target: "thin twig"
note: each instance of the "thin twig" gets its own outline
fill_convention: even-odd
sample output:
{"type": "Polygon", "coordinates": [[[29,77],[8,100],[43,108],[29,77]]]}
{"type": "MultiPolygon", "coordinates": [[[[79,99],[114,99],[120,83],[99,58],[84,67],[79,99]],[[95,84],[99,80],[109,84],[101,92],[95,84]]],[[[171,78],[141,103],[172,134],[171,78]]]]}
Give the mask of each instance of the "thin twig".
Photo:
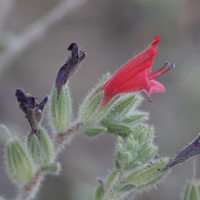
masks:
{"type": "Polygon", "coordinates": [[[0,55],[0,75],[5,68],[5,67],[12,63],[14,59],[22,54],[26,49],[43,35],[44,35],[47,30],[53,25],[58,22],[62,19],[68,14],[69,14],[82,5],[88,1],[89,0],[62,0],[59,4],[46,14],[37,21],[28,26],[20,35],[15,38],[11,45],[7,47],[5,51],[0,55]]]}
{"type": "Polygon", "coordinates": [[[15,3],[15,1],[13,0],[1,0],[0,3],[0,37],[4,32],[4,30],[3,30],[6,23],[7,18],[11,12],[13,7],[15,3]]]}
{"type": "Polygon", "coordinates": [[[196,157],[194,157],[193,162],[193,178],[192,182],[195,183],[196,181],[196,157]]]}

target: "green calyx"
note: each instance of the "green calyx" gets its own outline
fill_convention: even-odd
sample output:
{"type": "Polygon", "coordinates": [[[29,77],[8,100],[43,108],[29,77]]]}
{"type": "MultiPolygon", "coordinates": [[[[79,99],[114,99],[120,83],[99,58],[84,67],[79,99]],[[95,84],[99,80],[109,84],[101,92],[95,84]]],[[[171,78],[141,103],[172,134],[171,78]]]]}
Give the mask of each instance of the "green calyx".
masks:
{"type": "Polygon", "coordinates": [[[185,200],[199,200],[200,198],[200,182],[198,181],[194,182],[190,182],[188,181],[186,186],[185,189],[184,194],[182,199],[185,200]]]}
{"type": "Polygon", "coordinates": [[[51,141],[46,131],[45,131],[41,126],[37,135],[30,132],[30,133],[27,138],[27,148],[34,162],[39,165],[43,166],[47,164],[52,161],[53,155],[53,151],[51,141]]]}
{"type": "Polygon", "coordinates": [[[7,165],[9,174],[12,179],[16,182],[23,185],[27,184],[32,178],[33,176],[33,166],[31,161],[26,153],[25,149],[23,147],[17,139],[13,139],[15,140],[8,141],[6,150],[7,160],[7,165]]]}
{"type": "Polygon", "coordinates": [[[51,95],[51,103],[50,108],[51,106],[51,112],[50,114],[52,123],[57,133],[63,133],[67,131],[68,130],[71,119],[71,103],[69,90],[66,85],[65,87],[62,87],[58,98],[57,94],[58,96],[57,88],[54,88],[51,95]]]}

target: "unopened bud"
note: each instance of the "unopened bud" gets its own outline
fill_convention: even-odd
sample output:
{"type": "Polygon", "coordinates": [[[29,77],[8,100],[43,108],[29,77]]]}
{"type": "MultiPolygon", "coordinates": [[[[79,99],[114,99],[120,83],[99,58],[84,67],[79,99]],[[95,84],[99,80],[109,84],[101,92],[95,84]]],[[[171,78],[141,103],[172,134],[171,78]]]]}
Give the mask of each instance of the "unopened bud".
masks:
{"type": "Polygon", "coordinates": [[[31,156],[32,156],[33,161],[37,164],[43,166],[50,162],[52,160],[53,154],[52,145],[50,139],[48,135],[44,129],[40,127],[38,135],[34,134],[31,131],[29,135],[28,134],[27,143],[27,147],[31,156]]]}
{"type": "Polygon", "coordinates": [[[8,141],[7,146],[6,152],[7,156],[7,165],[9,174],[14,181],[23,185],[27,184],[32,178],[33,176],[33,166],[29,158],[24,149],[20,143],[17,139],[12,140],[8,141]]]}
{"type": "Polygon", "coordinates": [[[130,153],[129,152],[125,152],[123,156],[124,158],[123,159],[125,163],[123,164],[128,164],[132,161],[132,157],[130,153]]]}

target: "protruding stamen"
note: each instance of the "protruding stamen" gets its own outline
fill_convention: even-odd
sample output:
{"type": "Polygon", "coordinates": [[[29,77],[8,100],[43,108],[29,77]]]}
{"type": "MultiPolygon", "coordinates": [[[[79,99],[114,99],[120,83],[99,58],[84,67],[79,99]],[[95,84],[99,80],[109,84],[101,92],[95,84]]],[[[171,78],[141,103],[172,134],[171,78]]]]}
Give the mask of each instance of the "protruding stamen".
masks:
{"type": "Polygon", "coordinates": [[[166,62],[165,60],[165,64],[168,65],[171,63],[167,60],[166,62]]]}
{"type": "MultiPolygon", "coordinates": [[[[171,67],[170,67],[166,70],[160,73],[155,74],[155,72],[149,75],[148,78],[150,80],[154,79],[164,74],[172,68],[176,67],[174,66],[176,65],[172,64],[171,67]]],[[[157,72],[160,71],[159,69],[157,72]]]]}
{"type": "Polygon", "coordinates": [[[166,61],[164,66],[160,69],[150,74],[149,73],[149,77],[150,77],[157,74],[161,71],[168,65],[169,65],[170,62],[168,61],[166,61]]]}
{"type": "Polygon", "coordinates": [[[10,138],[11,140],[12,136],[8,128],[6,128],[8,127],[2,124],[0,124],[0,128],[2,128],[6,131],[10,138]]]}

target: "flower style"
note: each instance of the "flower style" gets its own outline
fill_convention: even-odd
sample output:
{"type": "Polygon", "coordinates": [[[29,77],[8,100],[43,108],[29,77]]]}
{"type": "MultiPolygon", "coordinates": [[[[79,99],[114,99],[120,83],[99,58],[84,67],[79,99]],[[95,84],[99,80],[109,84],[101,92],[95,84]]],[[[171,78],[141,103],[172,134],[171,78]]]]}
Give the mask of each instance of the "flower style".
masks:
{"type": "Polygon", "coordinates": [[[118,94],[122,93],[126,93],[139,91],[143,90],[149,97],[149,101],[152,101],[150,94],[152,93],[159,92],[163,92],[165,91],[165,87],[161,84],[153,79],[154,79],[160,76],[170,70],[170,69],[175,67],[174,63],[173,65],[166,70],[162,72],[161,72],[169,63],[170,62],[166,61],[164,66],[160,69],[155,72],[151,73],[151,69],[157,52],[157,46],[156,46],[160,39],[160,36],[156,36],[153,41],[149,48],[148,48],[144,51],[135,57],[127,63],[116,72],[114,74],[102,87],[100,91],[104,91],[104,96],[102,102],[104,105],[108,103],[112,98],[118,94]]]}

